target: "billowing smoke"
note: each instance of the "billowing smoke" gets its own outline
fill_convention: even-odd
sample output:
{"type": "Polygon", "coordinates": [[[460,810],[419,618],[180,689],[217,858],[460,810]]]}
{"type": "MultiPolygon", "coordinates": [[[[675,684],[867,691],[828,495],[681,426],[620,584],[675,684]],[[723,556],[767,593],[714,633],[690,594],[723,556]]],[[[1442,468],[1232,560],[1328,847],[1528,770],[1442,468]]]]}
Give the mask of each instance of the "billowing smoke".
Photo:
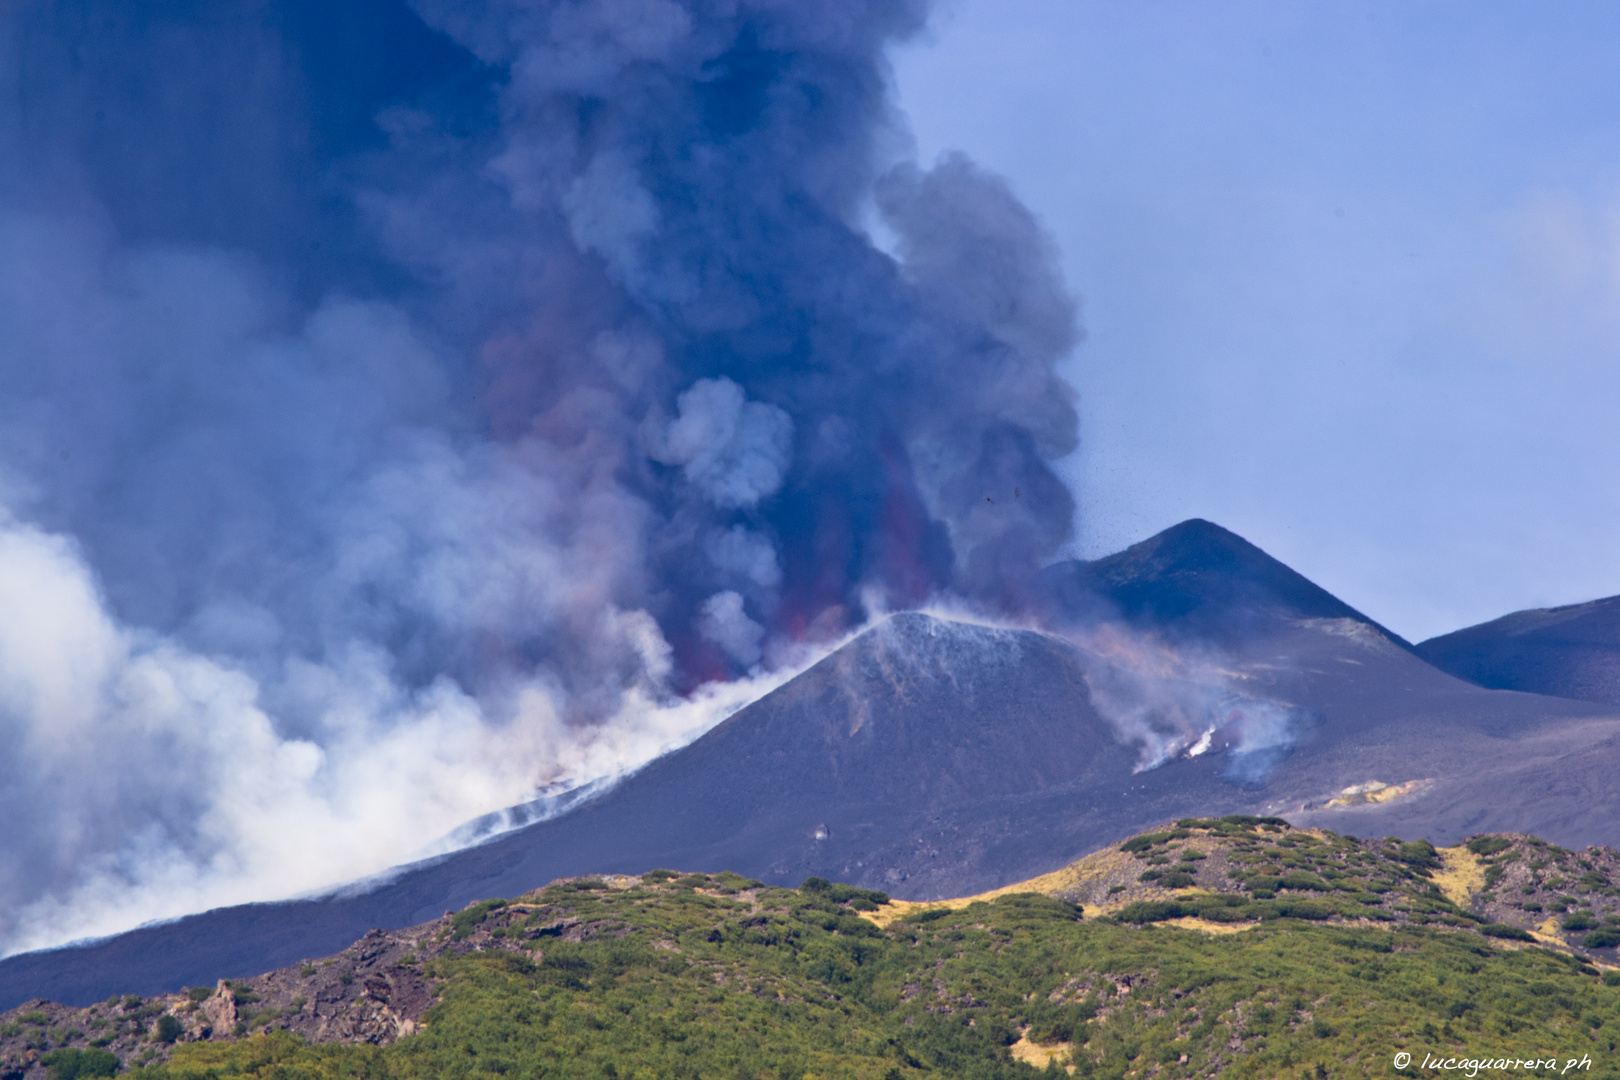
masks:
{"type": "Polygon", "coordinates": [[[1049,241],[1003,183],[958,156],[919,168],[891,100],[884,50],[924,25],[922,0],[369,0],[335,5],[314,0],[18,0],[0,9],[0,726],[9,753],[0,761],[0,947],[33,947],[203,907],[317,889],[396,862],[477,815],[624,770],[707,727],[876,612],[950,595],[990,613],[1021,610],[1035,569],[1068,537],[1074,504],[1047,464],[1076,445],[1072,393],[1052,372],[1078,335],[1049,241]]]}
{"type": "Polygon", "coordinates": [[[1140,747],[1137,772],[1155,768],[1179,758],[1196,758],[1210,753],[1224,755],[1223,778],[1245,786],[1261,786],[1269,774],[1309,734],[1314,719],[1306,709],[1259,694],[1244,685],[1247,681],[1225,656],[1185,641],[1172,647],[1151,634],[1114,620],[1067,628],[1063,635],[1077,646],[1084,663],[1092,705],[1117,728],[1123,739],[1140,747]]]}

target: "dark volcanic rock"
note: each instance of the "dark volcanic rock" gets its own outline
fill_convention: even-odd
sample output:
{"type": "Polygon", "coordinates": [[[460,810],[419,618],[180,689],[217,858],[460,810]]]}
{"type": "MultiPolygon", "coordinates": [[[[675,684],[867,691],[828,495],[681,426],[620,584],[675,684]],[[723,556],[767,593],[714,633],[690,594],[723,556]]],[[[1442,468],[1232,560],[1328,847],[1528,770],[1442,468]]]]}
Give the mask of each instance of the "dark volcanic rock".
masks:
{"type": "Polygon", "coordinates": [[[1417,652],[1438,668],[1484,687],[1515,690],[1620,705],[1620,596],[1575,605],[1522,611],[1421,642],[1417,652]]]}

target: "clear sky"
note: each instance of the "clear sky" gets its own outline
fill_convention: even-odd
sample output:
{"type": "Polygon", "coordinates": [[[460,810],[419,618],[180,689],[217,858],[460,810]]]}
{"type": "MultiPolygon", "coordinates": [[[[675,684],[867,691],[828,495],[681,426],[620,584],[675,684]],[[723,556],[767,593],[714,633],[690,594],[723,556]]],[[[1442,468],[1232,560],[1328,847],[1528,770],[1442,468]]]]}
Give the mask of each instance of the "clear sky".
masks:
{"type": "Polygon", "coordinates": [[[1068,464],[1080,503],[1080,554],[1105,554],[1192,515],[1234,530],[1414,641],[1521,608],[1576,602],[1620,592],[1620,421],[1620,93],[1615,78],[1620,8],[1607,4],[1093,2],[1089,0],[966,0],[949,7],[930,36],[896,55],[901,94],[923,159],[957,148],[1004,175],[1056,236],[1089,333],[1068,370],[1082,397],[1082,449],[1068,464]]]}

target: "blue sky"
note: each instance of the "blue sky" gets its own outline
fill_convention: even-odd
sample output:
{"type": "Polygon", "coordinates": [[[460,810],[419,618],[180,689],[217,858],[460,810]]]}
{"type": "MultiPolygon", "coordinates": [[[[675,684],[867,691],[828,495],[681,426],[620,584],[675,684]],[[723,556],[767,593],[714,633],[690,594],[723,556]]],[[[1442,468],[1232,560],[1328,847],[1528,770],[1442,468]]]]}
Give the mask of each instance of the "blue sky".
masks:
{"type": "Polygon", "coordinates": [[[1089,335],[1066,370],[1081,393],[1082,449],[1068,464],[1080,506],[1080,554],[1101,555],[1192,515],[1223,523],[1414,641],[1523,607],[1575,602],[1620,592],[1620,423],[1620,100],[1613,77],[1620,9],[1600,4],[1101,3],[1070,0],[967,0],[947,8],[929,36],[895,55],[899,87],[923,160],[955,147],[1005,176],[1055,235],[1089,335]]]}

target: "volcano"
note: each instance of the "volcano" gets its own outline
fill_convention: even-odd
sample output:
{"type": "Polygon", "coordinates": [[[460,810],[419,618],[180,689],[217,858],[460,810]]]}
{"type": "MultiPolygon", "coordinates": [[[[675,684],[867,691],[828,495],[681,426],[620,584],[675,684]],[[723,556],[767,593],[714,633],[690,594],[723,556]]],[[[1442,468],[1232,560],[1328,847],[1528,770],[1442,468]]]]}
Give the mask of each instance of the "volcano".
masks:
{"type": "Polygon", "coordinates": [[[1516,690],[1620,706],[1620,596],[1573,605],[1516,612],[1485,623],[1426,640],[1417,646],[1418,652],[1434,666],[1483,687],[1516,690]]]}
{"type": "Polygon", "coordinates": [[[887,619],[684,748],[662,757],[563,815],[503,834],[492,841],[316,899],[225,908],[80,947],[17,956],[0,963],[0,1008],[40,995],[73,1004],[248,975],[339,950],[370,929],[411,926],[484,897],[513,895],[561,876],[654,869],[731,870],[783,885],[817,874],[917,900],[971,894],[1048,872],[1121,837],[1179,816],[1264,813],[1360,834],[1392,832],[1449,843],[1477,831],[1530,831],[1569,846],[1620,840],[1620,716],[1603,704],[1481,687],[1437,669],[1399,638],[1229,531],[1192,520],[1108,559],[1047,569],[1042,630],[999,627],[911,611],[887,619]]]}

